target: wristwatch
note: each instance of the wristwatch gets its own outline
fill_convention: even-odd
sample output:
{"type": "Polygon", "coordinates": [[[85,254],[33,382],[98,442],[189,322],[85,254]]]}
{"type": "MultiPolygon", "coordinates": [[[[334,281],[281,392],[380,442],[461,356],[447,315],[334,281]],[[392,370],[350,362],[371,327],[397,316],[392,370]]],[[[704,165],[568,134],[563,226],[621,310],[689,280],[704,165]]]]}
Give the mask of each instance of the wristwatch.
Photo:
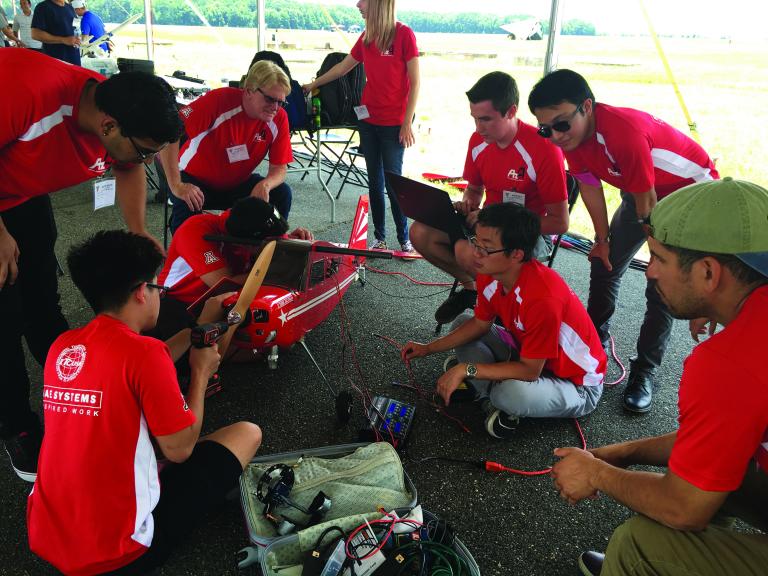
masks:
{"type": "Polygon", "coordinates": [[[610,234],[605,237],[606,238],[602,238],[598,235],[594,235],[594,243],[597,244],[606,244],[610,242],[610,234]]]}
{"type": "Polygon", "coordinates": [[[476,376],[477,372],[477,368],[474,364],[470,363],[468,363],[466,367],[466,377],[469,378],[473,378],[476,376]]]}

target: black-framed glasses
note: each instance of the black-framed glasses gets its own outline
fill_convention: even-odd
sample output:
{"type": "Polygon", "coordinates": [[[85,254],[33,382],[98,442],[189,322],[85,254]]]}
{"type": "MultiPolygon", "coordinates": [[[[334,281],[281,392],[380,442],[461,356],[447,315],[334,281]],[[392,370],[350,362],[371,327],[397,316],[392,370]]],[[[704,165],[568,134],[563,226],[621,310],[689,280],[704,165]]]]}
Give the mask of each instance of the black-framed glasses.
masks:
{"type": "Polygon", "coordinates": [[[284,100],[277,99],[267,94],[260,88],[255,88],[264,98],[268,104],[273,105],[277,105],[284,108],[287,106],[288,102],[284,100]]]}
{"type": "Polygon", "coordinates": [[[469,241],[473,249],[483,256],[489,256],[497,253],[506,251],[506,248],[494,249],[490,250],[478,244],[475,236],[469,237],[469,241]]]}
{"type": "Polygon", "coordinates": [[[155,150],[145,148],[138,145],[131,136],[127,137],[133,146],[141,162],[144,162],[149,159],[154,158],[164,147],[165,149],[165,145],[159,149],[155,150]]]}
{"type": "Polygon", "coordinates": [[[159,296],[162,300],[171,289],[171,287],[157,284],[148,282],[142,282],[133,287],[130,292],[132,292],[140,287],[145,284],[147,287],[156,289],[159,293],[159,296]]]}
{"type": "Polygon", "coordinates": [[[561,133],[568,132],[571,128],[571,120],[575,117],[577,113],[583,112],[583,102],[569,115],[567,119],[561,120],[550,125],[545,125],[539,124],[537,132],[539,136],[546,138],[550,138],[554,131],[561,133]]]}

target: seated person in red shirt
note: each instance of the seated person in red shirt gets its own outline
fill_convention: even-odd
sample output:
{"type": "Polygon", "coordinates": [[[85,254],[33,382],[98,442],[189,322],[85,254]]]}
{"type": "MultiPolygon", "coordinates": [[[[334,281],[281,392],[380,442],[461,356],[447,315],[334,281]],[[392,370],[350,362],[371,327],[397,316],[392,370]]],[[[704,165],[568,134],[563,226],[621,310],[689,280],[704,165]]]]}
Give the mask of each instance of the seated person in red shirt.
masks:
{"type": "MultiPolygon", "coordinates": [[[[261,428],[249,422],[238,422],[200,438],[206,384],[220,362],[217,346],[190,350],[191,383],[186,399],[180,394],[171,354],[178,355],[189,346],[189,331],[179,334],[168,344],[139,334],[152,327],[157,319],[163,287],[156,284],[156,274],[163,257],[153,240],[123,231],[102,231],[69,252],[68,263],[73,280],[97,315],[88,325],[62,334],[50,349],[45,366],[43,396],[45,428],[36,481],[28,500],[27,520],[30,549],[66,574],[96,574],[130,567],[129,573],[145,573],[164,562],[173,548],[186,539],[191,529],[223,504],[225,495],[238,485],[239,475],[261,445],[261,428]],[[159,473],[153,442],[170,462],[159,473]]],[[[221,298],[212,302],[204,312],[210,321],[221,308],[221,298]]]]}
{"type": "Polygon", "coordinates": [[[172,233],[191,215],[206,208],[219,209],[231,207],[235,200],[251,195],[273,204],[284,218],[288,218],[292,200],[292,191],[285,181],[288,163],[293,160],[287,114],[283,108],[291,90],[289,78],[277,65],[268,61],[259,61],[250,67],[243,89],[226,87],[210,91],[179,111],[187,138],[179,151],[179,143],[171,144],[159,155],[171,193],[170,198],[173,204],[170,226],[172,233]],[[269,168],[266,177],[253,172],[269,154],[269,168]]]}
{"type": "MultiPolygon", "coordinates": [[[[482,76],[466,94],[470,102],[469,107],[477,130],[470,136],[463,176],[469,182],[461,201],[455,203],[456,210],[465,217],[465,225],[469,230],[473,227],[485,195],[484,205],[509,202],[524,206],[541,217],[541,233],[546,236],[566,232],[569,221],[565,172],[562,152],[552,144],[539,138],[534,127],[517,118],[519,94],[515,79],[503,72],[496,71],[482,76]]],[[[434,265],[449,273],[460,281],[463,287],[441,305],[435,313],[435,318],[440,324],[450,323],[467,308],[473,308],[477,297],[472,248],[466,238],[450,238],[446,233],[415,221],[411,229],[411,238],[415,249],[434,265]]],[[[541,237],[534,250],[534,258],[546,258],[550,249],[541,237]]]]}
{"type": "MultiPolygon", "coordinates": [[[[186,308],[205,294],[208,289],[226,277],[242,285],[252,265],[253,251],[252,247],[233,244],[227,244],[205,240],[205,235],[227,235],[245,238],[262,238],[283,236],[288,229],[288,223],[272,205],[258,198],[248,197],[237,201],[233,207],[219,215],[206,213],[193,216],[186,221],[173,236],[164,265],[158,277],[159,284],[169,287],[169,296],[163,300],[157,330],[151,334],[163,340],[181,328],[194,324],[194,318],[186,308]]],[[[312,234],[304,228],[297,228],[287,237],[305,240],[313,240],[312,234]]]]}
{"type": "Polygon", "coordinates": [[[454,392],[467,379],[486,412],[486,430],[491,436],[504,439],[512,437],[519,417],[579,417],[594,411],[602,393],[607,359],[595,329],[579,299],[556,272],[531,257],[540,234],[539,217],[529,210],[512,203],[502,203],[484,207],[478,214],[475,237],[470,239],[474,254],[474,267],[477,272],[478,298],[473,315],[463,314],[455,321],[449,334],[428,344],[409,342],[403,349],[403,358],[408,360],[455,348],[458,363],[446,371],[438,380],[437,391],[448,406],[454,392]]]}
{"type": "Polygon", "coordinates": [[[587,551],[578,559],[583,574],[728,575],[765,574],[768,563],[768,376],[765,364],[765,328],[768,318],[768,192],[759,185],[727,178],[694,184],[681,189],[659,201],[651,212],[648,243],[652,257],[646,273],[674,318],[690,320],[691,334],[696,341],[707,330],[711,337],[696,346],[684,362],[678,397],[678,430],[669,433],[583,450],[576,448],[558,448],[552,474],[556,489],[571,504],[604,494],[637,513],[613,532],[605,555],[587,551]],[[734,517],[745,521],[763,533],[730,530],[734,517]],[[666,468],[660,471],[647,471],[648,466],[666,468]],[[642,465],[644,470],[628,470],[632,465],[642,465]],[[717,324],[724,328],[714,334],[717,324]]]}

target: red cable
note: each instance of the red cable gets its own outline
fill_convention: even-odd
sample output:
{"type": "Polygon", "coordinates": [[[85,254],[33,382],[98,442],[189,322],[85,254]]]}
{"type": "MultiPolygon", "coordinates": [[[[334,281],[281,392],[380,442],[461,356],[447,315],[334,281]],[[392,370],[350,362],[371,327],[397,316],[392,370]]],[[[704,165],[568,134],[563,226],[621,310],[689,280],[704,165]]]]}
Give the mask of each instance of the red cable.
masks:
{"type": "Polygon", "coordinates": [[[613,387],[622,382],[626,375],[626,369],[616,353],[615,348],[615,343],[612,335],[609,335],[611,353],[612,357],[621,369],[622,372],[620,377],[616,380],[612,382],[605,383],[605,387],[609,388],[613,387]]]}
{"type": "MultiPolygon", "coordinates": [[[[345,546],[345,553],[348,558],[361,561],[370,558],[383,548],[393,531],[396,524],[406,523],[418,527],[424,524],[418,521],[406,518],[405,519],[392,516],[391,513],[387,513],[384,518],[372,520],[359,526],[351,532],[346,541],[345,546]],[[385,524],[390,524],[386,533],[376,547],[362,557],[353,556],[349,550],[349,546],[354,537],[362,530],[368,528],[376,524],[385,524]]],[[[371,535],[375,538],[374,534],[371,535]]]]}
{"type": "Polygon", "coordinates": [[[453,286],[453,282],[448,283],[442,282],[433,282],[421,281],[417,280],[405,273],[398,271],[387,271],[382,269],[378,269],[366,264],[365,267],[368,270],[375,273],[386,275],[399,275],[405,277],[413,283],[424,286],[429,286],[448,287],[453,286]]]}
{"type": "MultiPolygon", "coordinates": [[[[448,413],[444,407],[428,397],[427,393],[419,386],[410,365],[410,360],[404,360],[409,382],[409,386],[416,392],[418,397],[432,406],[445,417],[453,421],[466,433],[471,433],[471,430],[458,418],[448,413]]],[[[373,336],[377,337],[387,342],[393,346],[398,350],[402,350],[403,346],[399,344],[396,340],[384,335],[374,333],[373,336]]]]}
{"type": "MultiPolygon", "coordinates": [[[[553,468],[550,467],[546,469],[535,471],[528,471],[511,468],[494,461],[485,461],[481,461],[481,468],[487,472],[499,473],[500,472],[506,472],[526,476],[537,476],[549,474],[553,468]]],[[[574,418],[573,420],[582,442],[582,449],[587,450],[587,443],[581,427],[577,419],[574,418]]]]}

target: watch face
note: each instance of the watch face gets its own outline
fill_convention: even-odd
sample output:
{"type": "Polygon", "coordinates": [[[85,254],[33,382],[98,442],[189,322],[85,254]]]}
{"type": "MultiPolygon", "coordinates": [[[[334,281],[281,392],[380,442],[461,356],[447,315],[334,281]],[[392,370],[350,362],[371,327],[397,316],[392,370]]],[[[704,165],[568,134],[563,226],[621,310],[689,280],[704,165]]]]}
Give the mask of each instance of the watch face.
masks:
{"type": "Polygon", "coordinates": [[[477,369],[475,365],[473,364],[468,364],[466,369],[466,373],[468,377],[473,377],[477,374],[477,369]]]}

